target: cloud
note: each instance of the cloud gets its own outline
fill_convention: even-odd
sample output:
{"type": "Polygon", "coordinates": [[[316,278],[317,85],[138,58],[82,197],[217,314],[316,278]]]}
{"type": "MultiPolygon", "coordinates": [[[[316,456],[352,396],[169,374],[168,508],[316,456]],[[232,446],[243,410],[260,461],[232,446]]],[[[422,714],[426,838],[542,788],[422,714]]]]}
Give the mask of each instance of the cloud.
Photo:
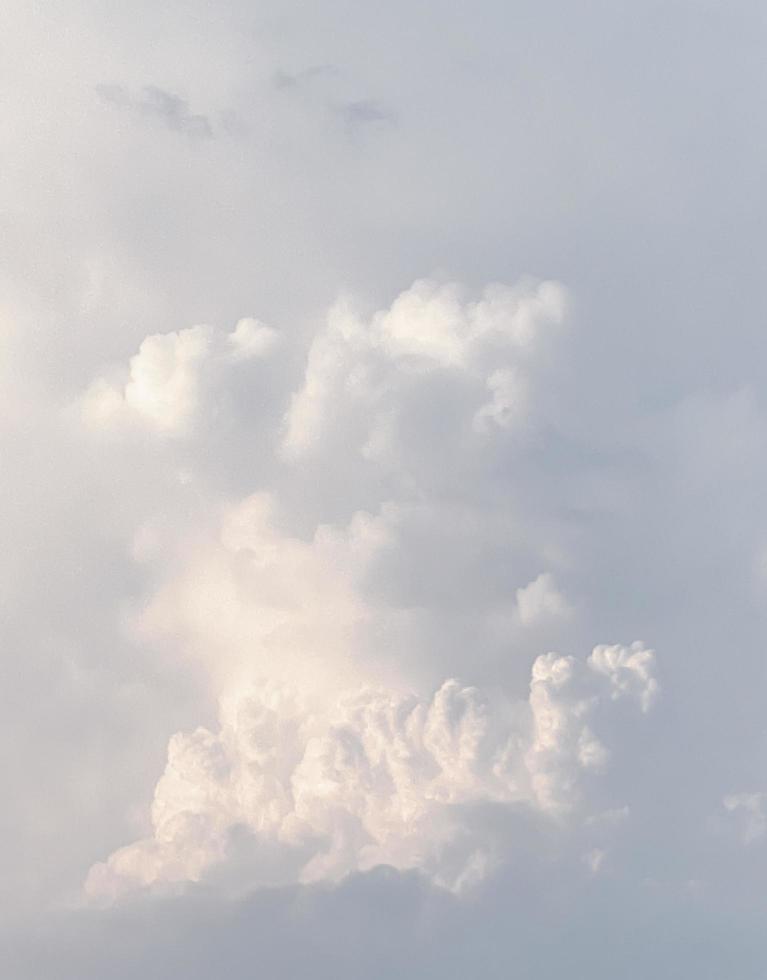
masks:
{"type": "Polygon", "coordinates": [[[173,333],[149,336],[141,343],[138,353],[131,358],[124,380],[119,378],[100,377],[92,383],[82,398],[81,411],[87,425],[96,429],[138,425],[168,437],[181,437],[189,433],[199,415],[208,387],[215,382],[216,374],[230,362],[245,361],[266,356],[274,346],[277,335],[272,329],[251,318],[239,320],[233,332],[227,335],[206,326],[196,326],[173,333]]]}
{"type": "MultiPolygon", "coordinates": [[[[483,467],[493,462],[499,442],[522,456],[525,433],[536,424],[555,340],[568,311],[567,293],[559,283],[526,280],[514,286],[491,284],[475,296],[458,284],[420,279],[383,309],[367,317],[347,302],[335,303],[307,347],[301,382],[286,374],[269,389],[266,418],[283,419],[263,445],[262,489],[233,501],[211,487],[200,464],[207,445],[216,446],[219,402],[242,364],[270,356],[277,334],[254,319],[241,320],[230,334],[204,326],[146,338],[118,380],[101,377],[88,388],[79,405],[85,428],[114,441],[127,427],[139,438],[185,441],[198,447],[183,480],[204,502],[193,522],[159,514],[137,528],[130,548],[135,560],[151,571],[152,588],[125,621],[138,641],[198,667],[217,710],[219,725],[178,732],[169,743],[167,767],[154,792],[151,834],[92,867],[86,888],[93,898],[111,899],[137,888],[166,888],[237,873],[248,887],[339,878],[383,864],[421,872],[440,885],[461,891],[503,863],[508,844],[487,833],[480,810],[499,806],[561,825],[590,819],[604,807],[588,786],[607,766],[612,723],[604,712],[612,701],[627,700],[649,709],[657,688],[653,654],[642,646],[596,648],[586,663],[552,653],[535,658],[526,699],[496,675],[482,688],[445,676],[444,623],[458,623],[468,646],[454,651],[455,665],[473,671],[472,652],[494,634],[499,656],[508,659],[516,630],[567,622],[574,612],[548,571],[514,589],[492,558],[500,543],[514,556],[518,532],[504,497],[489,505],[483,467]],[[525,403],[512,413],[506,392],[511,375],[524,380],[525,403]],[[445,465],[475,455],[465,481],[445,480],[445,465]],[[490,591],[465,579],[471,566],[498,580],[490,591]],[[328,495],[338,518],[318,519],[328,495]],[[428,539],[442,553],[429,567],[428,539]],[[198,440],[212,423],[209,443],[198,440]]],[[[233,414],[226,431],[245,446],[250,433],[233,414]]]]}
{"type": "Polygon", "coordinates": [[[154,85],[145,86],[138,95],[133,95],[122,86],[114,84],[99,84],[95,89],[102,100],[120,109],[129,111],[139,116],[158,119],[170,130],[182,133],[191,139],[210,139],[213,135],[213,128],[211,122],[205,115],[192,113],[186,101],[179,96],[154,85]]]}
{"type": "MultiPolygon", "coordinates": [[[[540,656],[533,666],[529,700],[521,706],[491,699],[478,690],[448,679],[429,699],[371,688],[342,694],[331,705],[318,704],[312,693],[266,684],[246,692],[239,687],[222,697],[218,732],[203,729],[174,735],[170,742],[167,767],[156,788],[152,810],[153,836],[121,849],[91,869],[85,889],[93,899],[112,899],[134,888],[200,881],[220,865],[239,860],[234,838],[237,832],[251,836],[255,853],[248,882],[249,886],[332,879],[385,864],[401,870],[420,870],[442,886],[459,890],[483,877],[498,860],[480,827],[472,827],[472,807],[481,804],[516,805],[559,819],[580,806],[583,777],[605,767],[609,750],[590,729],[599,701],[611,691],[602,681],[615,680],[624,648],[611,648],[615,655],[608,671],[598,647],[585,665],[570,657],[540,656]]],[[[645,663],[644,687],[613,686],[612,696],[629,696],[641,704],[655,684],[650,668],[653,656],[635,645],[629,656],[645,663]]]]}
{"type": "Polygon", "coordinates": [[[475,692],[493,731],[520,734],[516,765],[529,782],[526,800],[494,802],[478,762],[476,800],[430,811],[450,829],[439,855],[424,849],[422,871],[337,875],[361,862],[361,844],[332,859],[321,884],[260,890],[251,902],[221,900],[262,880],[296,881],[322,849],[313,839],[292,849],[233,825],[217,858],[206,829],[185,831],[208,901],[199,916],[152,893],[112,914],[60,915],[58,941],[13,977],[145,975],[480,976],[761,976],[765,957],[761,907],[767,850],[737,843],[758,822],[764,770],[763,701],[766,367],[759,233],[766,137],[753,124],[765,86],[764,31],[756,4],[667,4],[659,32],[656,5],[495,4],[442,6],[437,24],[429,5],[251,3],[9,4],[4,14],[0,291],[3,344],[0,426],[0,695],[2,927],[47,935],[53,907],[79,888],[87,868],[132,841],[154,841],[150,804],[174,731],[185,745],[199,726],[219,743],[229,701],[284,689],[287,716],[314,719],[326,737],[355,691],[431,712],[446,677],[475,692]],[[566,284],[563,316],[538,310],[528,346],[505,329],[470,337],[471,310],[494,280],[529,303],[542,279],[514,285],[525,270],[566,284]],[[650,686],[655,670],[628,647],[585,664],[580,654],[637,636],[659,651],[663,699],[650,686]],[[434,930],[441,899],[413,899],[436,878],[472,894],[434,930]],[[531,666],[550,650],[576,660],[562,689],[546,674],[529,692],[531,666]],[[281,328],[279,347],[247,359],[265,340],[258,326],[234,328],[250,310],[281,328]],[[361,116],[393,111],[397,125],[373,121],[351,134],[338,111],[357,104],[361,116]],[[336,337],[325,311],[341,292],[354,330],[336,337]],[[706,833],[712,805],[734,834],[706,833]],[[223,324],[192,343],[182,327],[223,324]]]}
{"type": "Polygon", "coordinates": [[[549,618],[567,618],[572,612],[572,608],[565,597],[557,588],[553,575],[549,573],[542,573],[526,586],[517,590],[516,594],[519,619],[526,626],[532,626],[549,618]]]}
{"type": "Polygon", "coordinates": [[[395,114],[386,106],[376,99],[350,97],[348,71],[334,64],[317,64],[291,73],[280,68],[272,74],[271,82],[275,90],[285,95],[299,96],[310,105],[341,120],[348,135],[352,136],[363,128],[375,125],[396,123],[395,114]]]}
{"type": "Polygon", "coordinates": [[[366,453],[382,452],[397,426],[407,424],[400,416],[415,388],[435,375],[451,386],[458,404],[473,399],[474,429],[510,428],[523,423],[530,413],[526,388],[548,346],[548,334],[563,323],[567,308],[566,290],[556,282],[522,283],[515,287],[488,285],[479,299],[468,299],[459,284],[420,280],[396,299],[389,309],[376,313],[367,323],[348,302],[332,308],[326,329],[315,339],[310,350],[303,386],[294,396],[286,420],[284,452],[295,458],[320,447],[324,429],[343,412],[353,419],[369,417],[366,453]]]}
{"type": "Polygon", "coordinates": [[[379,123],[393,123],[395,118],[392,112],[373,100],[365,99],[347,103],[340,107],[339,111],[346,125],[350,130],[354,130],[362,126],[379,123]]]}
{"type": "Polygon", "coordinates": [[[596,647],[590,658],[590,664],[593,670],[609,678],[611,687],[611,698],[617,699],[630,692],[636,695],[644,713],[649,710],[658,693],[658,683],[653,674],[655,661],[653,652],[646,649],[641,642],[636,642],[629,648],[617,645],[610,646],[602,645],[596,647]]]}
{"type": "Polygon", "coordinates": [[[743,843],[750,844],[761,839],[767,830],[767,794],[759,792],[744,793],[727,794],[723,799],[722,804],[725,810],[740,827],[743,843]]]}
{"type": "MultiPolygon", "coordinates": [[[[74,980],[92,976],[128,980],[143,975],[169,980],[179,977],[201,980],[222,974],[235,980],[250,980],[257,975],[341,980],[439,977],[456,980],[472,975],[497,980],[523,972],[548,980],[556,980],[566,969],[599,980],[620,976],[633,980],[662,975],[672,963],[709,980],[733,971],[744,980],[760,980],[761,912],[736,894],[706,896],[664,890],[592,873],[582,861],[565,869],[531,853],[493,887],[480,888],[467,902],[433,888],[417,874],[398,874],[385,868],[350,877],[338,886],[316,885],[262,890],[238,901],[223,901],[201,888],[191,895],[161,900],[157,896],[96,912],[88,910],[46,921],[29,935],[5,944],[6,961],[15,978],[34,980],[42,976],[74,980]],[[701,932],[701,920],[721,924],[701,932]]],[[[535,846],[544,851],[547,842],[535,839],[535,846]]]]}

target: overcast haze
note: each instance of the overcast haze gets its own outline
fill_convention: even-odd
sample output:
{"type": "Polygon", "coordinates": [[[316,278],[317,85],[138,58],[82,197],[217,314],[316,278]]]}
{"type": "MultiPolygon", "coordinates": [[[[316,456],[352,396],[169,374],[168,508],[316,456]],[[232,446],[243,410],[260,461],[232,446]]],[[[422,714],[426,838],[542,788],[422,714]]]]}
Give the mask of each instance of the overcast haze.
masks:
{"type": "Polygon", "coordinates": [[[765,288],[767,11],[756,1],[341,3],[6,1],[0,43],[0,629],[1,645],[0,973],[14,980],[499,977],[753,980],[764,977],[767,856],[766,600],[767,596],[767,292],[765,288]]]}

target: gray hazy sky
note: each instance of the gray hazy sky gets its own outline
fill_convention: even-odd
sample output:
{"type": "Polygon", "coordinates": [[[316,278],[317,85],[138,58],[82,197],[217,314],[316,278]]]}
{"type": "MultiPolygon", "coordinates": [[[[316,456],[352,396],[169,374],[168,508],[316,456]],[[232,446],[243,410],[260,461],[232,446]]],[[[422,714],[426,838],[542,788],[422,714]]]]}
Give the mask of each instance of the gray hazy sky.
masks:
{"type": "Polygon", "coordinates": [[[13,980],[497,977],[739,979],[763,977],[767,814],[764,639],[767,586],[767,293],[765,289],[767,14],[759,2],[340,2],[111,3],[6,0],[0,43],[0,593],[1,944],[13,980]]]}

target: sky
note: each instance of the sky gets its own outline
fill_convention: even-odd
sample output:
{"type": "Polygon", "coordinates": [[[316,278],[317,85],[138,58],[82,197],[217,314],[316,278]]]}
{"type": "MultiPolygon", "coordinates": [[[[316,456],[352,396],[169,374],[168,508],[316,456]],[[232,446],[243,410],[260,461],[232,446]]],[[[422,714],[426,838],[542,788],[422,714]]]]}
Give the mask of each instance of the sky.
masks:
{"type": "Polygon", "coordinates": [[[13,980],[465,978],[747,980],[764,976],[767,855],[766,599],[767,595],[767,294],[763,287],[767,12],[752,0],[325,2],[6,0],[0,43],[0,678],[0,957],[13,980]]]}

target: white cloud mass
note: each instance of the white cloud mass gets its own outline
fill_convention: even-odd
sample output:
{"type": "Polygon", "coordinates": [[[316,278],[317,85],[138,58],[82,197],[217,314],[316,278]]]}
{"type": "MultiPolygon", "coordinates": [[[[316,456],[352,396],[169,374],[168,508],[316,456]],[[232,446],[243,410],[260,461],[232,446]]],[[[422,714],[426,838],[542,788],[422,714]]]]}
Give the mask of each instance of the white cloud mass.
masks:
{"type": "Polygon", "coordinates": [[[767,822],[764,640],[767,614],[767,305],[762,238],[767,137],[758,125],[767,78],[767,18],[753,0],[570,4],[560,0],[308,5],[289,0],[117,4],[6,0],[1,36],[0,337],[0,974],[18,980],[281,978],[300,980],[663,978],[763,980],[767,822]]]}
{"type": "MultiPolygon", "coordinates": [[[[549,654],[534,662],[529,701],[523,706],[489,704],[481,692],[448,679],[428,701],[370,689],[347,695],[317,715],[293,691],[269,686],[228,698],[221,706],[220,729],[215,733],[203,728],[172,736],[166,770],[157,786],[152,808],[152,837],[116,851],[107,862],[92,868],[85,888],[93,898],[112,897],[131,887],[199,880],[214,864],[231,859],[232,831],[245,829],[268,858],[252,867],[253,884],[271,884],[293,879],[308,882],[386,864],[402,870],[420,869],[446,887],[459,889],[487,870],[493,860],[463,807],[484,802],[524,805],[555,817],[568,813],[577,802],[581,774],[604,767],[609,753],[588,726],[601,695],[599,685],[584,683],[575,659],[549,654]]],[[[631,652],[613,646],[612,669],[605,672],[604,648],[596,648],[587,664],[598,675],[606,675],[620,694],[630,690],[617,679],[641,660],[642,683],[636,693],[642,705],[656,685],[648,670],[653,654],[635,646],[631,652]]]]}
{"type": "Polygon", "coordinates": [[[276,332],[250,318],[243,318],[231,333],[223,337],[209,327],[197,326],[172,333],[152,335],[143,340],[136,355],[131,358],[124,381],[113,382],[104,377],[95,380],[83,396],[82,412],[87,425],[99,428],[110,428],[133,424],[143,425],[163,435],[179,437],[188,434],[203,406],[207,387],[213,380],[216,368],[230,360],[239,361],[266,355],[276,340],[276,332]]]}
{"type": "MultiPolygon", "coordinates": [[[[151,837],[120,849],[90,871],[85,890],[94,898],[116,897],[132,887],[199,881],[217,866],[239,859],[232,835],[248,833],[264,859],[251,864],[250,885],[330,879],[383,864],[420,871],[453,890],[482,877],[498,860],[471,825],[471,806],[490,803],[523,807],[560,819],[579,804],[581,774],[604,767],[609,752],[589,726],[600,700],[631,695],[645,711],[655,694],[654,655],[642,647],[596,647],[588,661],[589,684],[573,657],[548,654],[534,660],[528,700],[517,705],[501,685],[493,696],[449,678],[432,693],[407,660],[391,658],[390,645],[419,658],[419,621],[441,617],[440,602],[387,599],[370,586],[393,556],[407,555],[425,521],[442,540],[443,467],[451,453],[493,456],[492,434],[475,419],[492,417],[503,431],[511,422],[481,402],[495,363],[528,378],[529,404],[515,424],[530,425],[550,327],[562,325],[566,308],[565,289],[553,282],[488,287],[472,301],[458,285],[420,281],[365,323],[347,304],[334,307],[308,350],[304,380],[274,432],[271,482],[296,479],[295,465],[305,453],[363,485],[380,473],[377,512],[355,511],[346,525],[319,523],[307,539],[287,530],[291,515],[272,491],[212,506],[213,526],[164,530],[162,522],[140,528],[132,550],[136,559],[168,568],[157,589],[134,616],[134,628],[148,640],[177,642],[181,655],[198,659],[218,700],[219,729],[177,733],[170,741],[167,767],[154,792],[151,837]],[[409,444],[425,398],[443,401],[447,391],[452,406],[447,418],[429,419],[444,447],[431,461],[409,444]],[[370,449],[384,418],[387,426],[386,451],[370,449]],[[407,521],[417,500],[416,520],[407,521]]],[[[273,331],[243,319],[228,336],[200,327],[145,339],[131,359],[122,391],[100,379],[89,386],[82,402],[83,423],[119,435],[127,414],[151,433],[194,440],[205,416],[215,410],[243,353],[258,357],[272,347],[273,331]]],[[[521,628],[571,612],[548,572],[515,592],[521,628]]],[[[467,485],[461,491],[463,520],[470,523],[450,561],[460,567],[463,548],[492,546],[495,516],[467,485]]],[[[325,478],[319,473],[315,487],[303,485],[297,504],[306,509],[325,478]]],[[[488,614],[471,606],[467,614],[476,631],[488,614]]],[[[184,483],[195,485],[197,475],[184,470],[184,483]]]]}

